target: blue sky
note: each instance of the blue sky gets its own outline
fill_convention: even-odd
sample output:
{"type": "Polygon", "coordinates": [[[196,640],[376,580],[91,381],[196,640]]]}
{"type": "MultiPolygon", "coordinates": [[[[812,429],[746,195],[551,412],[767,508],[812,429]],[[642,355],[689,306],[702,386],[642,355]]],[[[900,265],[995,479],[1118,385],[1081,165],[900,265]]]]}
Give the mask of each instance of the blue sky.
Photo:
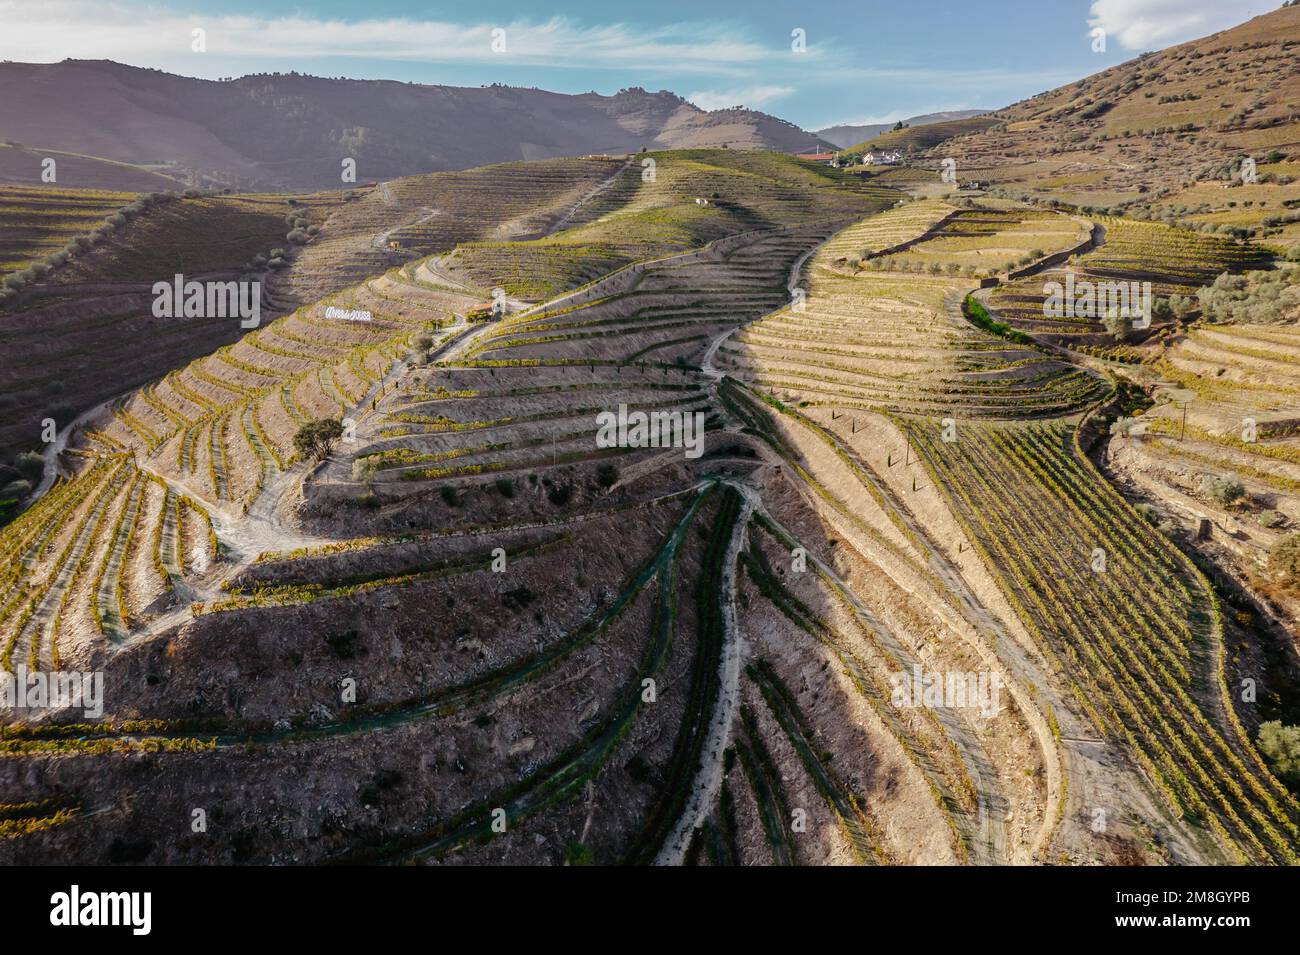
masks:
{"type": "Polygon", "coordinates": [[[274,6],[250,0],[0,0],[0,59],[53,62],[66,57],[105,58],[209,79],[272,70],[471,86],[494,82],[572,92],[613,92],[627,86],[674,90],[705,109],[742,104],[771,112],[812,130],[836,123],[882,122],[929,111],[964,108],[995,108],[1127,60],[1138,53],[1216,31],[1280,6],[1280,0],[870,0],[821,4],[754,0],[750,2],[541,0],[463,3],[321,0],[274,6]],[[1105,52],[1094,51],[1093,28],[1106,30],[1105,52]],[[205,51],[191,50],[195,28],[204,29],[205,51]],[[794,30],[803,30],[804,52],[792,50],[794,30]],[[504,30],[504,50],[492,48],[494,30],[504,30]]]}

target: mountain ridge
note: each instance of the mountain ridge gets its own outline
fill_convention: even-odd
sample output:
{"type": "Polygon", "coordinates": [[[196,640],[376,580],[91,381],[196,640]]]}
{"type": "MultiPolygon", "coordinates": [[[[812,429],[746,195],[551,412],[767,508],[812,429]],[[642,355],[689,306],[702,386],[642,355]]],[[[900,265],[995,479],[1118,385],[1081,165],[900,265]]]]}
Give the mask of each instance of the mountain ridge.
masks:
{"type": "Polygon", "coordinates": [[[55,64],[0,63],[0,86],[16,92],[0,101],[0,137],[25,145],[135,164],[201,185],[242,189],[303,190],[342,186],[341,161],[355,158],[358,182],[429,172],[465,169],[500,162],[672,148],[762,148],[792,152],[832,145],[778,117],[745,108],[703,111],[675,93],[631,87],[609,96],[594,92],[570,94],[496,84],[470,87],[319,77],[295,72],[259,74],[220,80],[197,79],[105,60],[66,60],[55,64]]]}

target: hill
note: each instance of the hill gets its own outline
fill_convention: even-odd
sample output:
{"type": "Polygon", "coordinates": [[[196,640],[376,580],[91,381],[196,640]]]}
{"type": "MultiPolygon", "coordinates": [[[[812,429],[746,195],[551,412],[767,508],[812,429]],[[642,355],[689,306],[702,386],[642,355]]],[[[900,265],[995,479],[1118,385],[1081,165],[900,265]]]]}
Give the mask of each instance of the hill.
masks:
{"type": "Polygon", "coordinates": [[[984,130],[997,123],[986,114],[962,119],[942,121],[896,130],[891,129],[853,147],[847,151],[851,156],[869,150],[890,149],[913,153],[929,149],[956,137],[984,130]]]}
{"type": "MultiPolygon", "coordinates": [[[[782,119],[741,107],[705,112],[671,92],[628,88],[612,96],[590,93],[573,95],[499,85],[465,88],[374,80],[331,79],[293,73],[252,75],[226,81],[201,80],[105,61],[66,61],[54,64],[0,63],[0,85],[9,93],[0,104],[0,137],[42,150],[61,150],[128,164],[167,168],[173,174],[206,185],[242,189],[301,190],[339,186],[342,160],[353,158],[362,182],[433,171],[463,169],[501,162],[668,148],[766,148],[784,152],[829,145],[782,119]]],[[[109,183],[120,189],[139,188],[124,181],[109,183]]],[[[64,178],[68,185],[93,185],[64,178]]]]}
{"type": "Polygon", "coordinates": [[[421,255],[450,250],[459,242],[508,235],[533,238],[623,164],[607,160],[551,160],[400,179],[376,189],[297,196],[257,195],[155,194],[127,205],[130,195],[59,189],[0,188],[0,228],[15,241],[0,246],[8,283],[21,265],[42,257],[19,290],[0,290],[0,457],[6,460],[18,449],[36,447],[43,419],[53,417],[60,430],[81,411],[240,339],[240,324],[230,319],[159,319],[152,314],[152,285],[175,276],[226,281],[244,276],[262,282],[262,322],[421,255]],[[400,252],[384,239],[404,226],[400,252]],[[305,221],[298,242],[288,235],[305,221]]]}
{"type": "MultiPolygon", "coordinates": [[[[894,123],[863,125],[837,125],[815,131],[817,136],[828,141],[841,148],[849,148],[872,139],[894,128],[894,123]]],[[[909,118],[902,121],[905,126],[916,127],[985,115],[990,111],[984,110],[956,110],[926,114],[909,118]]]]}
{"type": "MultiPolygon", "coordinates": [[[[0,381],[7,418],[0,426],[0,459],[35,444],[42,420],[52,416],[61,428],[80,411],[239,339],[242,331],[233,320],[161,320],[150,315],[152,284],[174,276],[233,279],[256,271],[262,284],[263,322],[423,257],[447,252],[443,280],[472,288],[481,299],[497,285],[524,299],[560,292],[638,259],[679,252],[732,233],[860,213],[892,191],[788,156],[737,150],[689,150],[646,154],[640,162],[654,161],[655,176],[647,181],[642,164],[609,159],[541,160],[403,178],[346,194],[157,196],[136,212],[128,194],[0,186],[0,224],[6,237],[0,266],[17,271],[40,259],[40,273],[16,291],[0,291],[0,381]],[[306,220],[309,234],[300,245],[288,240],[293,221],[306,220]],[[126,220],[102,233],[107,216],[126,220]]],[[[417,277],[441,281],[425,264],[417,277]]]]}
{"type": "Polygon", "coordinates": [[[0,182],[36,186],[48,185],[41,177],[46,160],[53,160],[54,183],[75,183],[78,189],[97,189],[141,192],[173,190],[184,187],[184,181],[168,174],[165,167],[148,167],[53,150],[36,150],[0,141],[0,182]]]}
{"type": "Polygon", "coordinates": [[[956,158],[965,175],[993,182],[1015,192],[1148,217],[1180,219],[1190,224],[1272,238],[1281,245],[1300,240],[1300,182],[1300,8],[1293,5],[1256,18],[1235,28],[1135,59],[1079,81],[1010,106],[992,115],[997,124],[982,132],[953,139],[943,144],[943,155],[956,158]],[[1243,175],[1243,161],[1249,157],[1255,164],[1254,176],[1243,175]]]}

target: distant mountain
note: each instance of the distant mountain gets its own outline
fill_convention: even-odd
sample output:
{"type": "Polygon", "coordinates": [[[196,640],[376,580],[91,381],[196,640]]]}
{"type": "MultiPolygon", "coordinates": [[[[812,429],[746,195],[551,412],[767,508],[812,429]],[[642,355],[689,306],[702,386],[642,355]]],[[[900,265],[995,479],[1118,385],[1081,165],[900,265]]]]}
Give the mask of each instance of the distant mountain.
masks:
{"type": "Polygon", "coordinates": [[[205,185],[294,190],[339,187],[343,159],[355,159],[359,182],[426,172],[461,169],[498,162],[647,149],[724,147],[794,152],[832,145],[778,117],[739,107],[705,112],[672,92],[628,88],[612,96],[590,93],[574,95],[497,85],[465,88],[374,80],[329,79],[293,73],[252,75],[225,81],[200,80],[106,61],[67,60],[56,64],[0,63],[0,138],[34,149],[59,150],[138,166],[205,185]]]}
{"type": "MultiPolygon", "coordinates": [[[[816,131],[816,135],[841,148],[848,148],[872,139],[894,127],[895,123],[864,125],[837,125],[816,131]]],[[[984,110],[956,110],[920,115],[902,121],[909,126],[920,126],[986,115],[990,111],[984,110]]]]}

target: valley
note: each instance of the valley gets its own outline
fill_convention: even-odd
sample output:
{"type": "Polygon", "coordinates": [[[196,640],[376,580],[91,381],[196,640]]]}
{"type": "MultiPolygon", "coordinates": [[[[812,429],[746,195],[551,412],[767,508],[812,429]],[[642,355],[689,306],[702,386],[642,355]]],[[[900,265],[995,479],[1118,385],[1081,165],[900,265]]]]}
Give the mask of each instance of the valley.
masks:
{"type": "Polygon", "coordinates": [[[1300,9],[1287,7],[1219,36],[1157,53],[1001,110],[881,132],[863,147],[907,149],[906,163],[878,165],[800,158],[798,150],[687,144],[518,160],[281,192],[154,184],[166,171],[133,166],[118,192],[93,156],[80,160],[92,186],[0,184],[0,452],[7,489],[0,535],[0,670],[103,674],[103,710],[14,704],[0,723],[0,861],[7,865],[617,865],[1108,866],[1295,865],[1300,841],[1299,783],[1279,739],[1300,731],[1300,373],[1300,257],[1283,174],[1300,156],[1288,67],[1300,46],[1300,9]],[[1137,133],[1154,84],[1182,103],[1242,51],[1284,78],[1243,116],[1196,113],[1197,132],[1137,133]],[[259,285],[257,318],[158,315],[155,285],[177,277],[259,285]],[[1247,215],[1221,215],[1211,159],[1267,146],[1247,215]],[[598,421],[638,413],[662,432],[602,441],[598,421]]]}

